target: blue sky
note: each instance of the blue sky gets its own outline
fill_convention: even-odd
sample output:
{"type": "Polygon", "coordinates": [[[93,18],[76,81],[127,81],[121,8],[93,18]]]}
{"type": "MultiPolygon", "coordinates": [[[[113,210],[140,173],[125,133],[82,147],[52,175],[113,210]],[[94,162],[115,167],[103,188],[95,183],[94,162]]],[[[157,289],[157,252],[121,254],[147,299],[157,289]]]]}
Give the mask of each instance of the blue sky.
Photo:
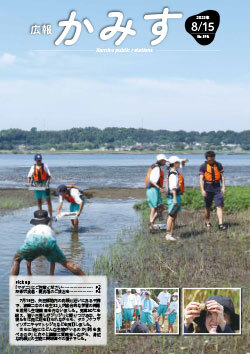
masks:
{"type": "Polygon", "coordinates": [[[34,126],[40,129],[65,129],[73,127],[96,126],[102,128],[109,126],[178,130],[178,129],[203,131],[232,129],[238,131],[250,129],[250,111],[249,107],[250,87],[250,73],[249,69],[250,49],[249,41],[250,25],[250,2],[243,1],[239,4],[229,0],[213,1],[185,0],[125,1],[68,1],[52,2],[48,0],[37,2],[27,0],[26,2],[11,1],[0,4],[0,106],[1,112],[0,129],[17,128],[29,129],[34,126]],[[115,38],[108,41],[101,41],[98,34],[102,28],[113,24],[114,20],[107,18],[108,11],[123,11],[124,20],[133,19],[133,27],[137,32],[136,36],[126,38],[120,48],[153,48],[153,53],[142,54],[96,53],[96,48],[115,48],[113,43],[115,38]],[[185,21],[188,17],[209,9],[217,10],[221,17],[221,22],[214,41],[210,46],[202,47],[185,31],[185,21]],[[67,19],[71,10],[76,10],[78,20],[89,19],[95,28],[94,33],[89,35],[83,27],[79,40],[74,46],[68,47],[61,45],[57,47],[53,43],[61,31],[57,24],[59,20],[67,19]],[[151,47],[150,42],[154,37],[151,30],[152,21],[143,20],[144,14],[162,12],[163,7],[168,7],[171,12],[182,12],[183,19],[170,19],[168,35],[160,45],[151,47]],[[30,36],[29,31],[32,24],[52,24],[52,36],[30,36]]]}

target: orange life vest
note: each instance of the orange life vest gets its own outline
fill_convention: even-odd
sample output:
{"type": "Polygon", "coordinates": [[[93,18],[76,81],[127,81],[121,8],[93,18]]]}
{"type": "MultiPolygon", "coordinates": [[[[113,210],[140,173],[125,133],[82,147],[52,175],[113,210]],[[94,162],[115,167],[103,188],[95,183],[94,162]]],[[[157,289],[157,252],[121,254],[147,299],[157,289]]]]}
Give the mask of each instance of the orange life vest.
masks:
{"type": "MultiPolygon", "coordinates": [[[[68,192],[68,193],[65,198],[65,200],[66,200],[70,203],[72,203],[77,204],[75,200],[70,194],[70,190],[74,188],[75,189],[79,190],[79,192],[82,193],[80,190],[77,186],[73,185],[66,185],[68,192]]],[[[81,193],[80,197],[82,200],[83,198],[82,194],[81,193]]]]}
{"type": "Polygon", "coordinates": [[[178,172],[179,182],[180,193],[183,194],[185,189],[184,180],[184,178],[182,174],[178,172]]]}
{"type": "MultiPolygon", "coordinates": [[[[168,186],[169,178],[169,176],[172,174],[176,174],[177,172],[178,176],[179,186],[176,191],[178,196],[179,193],[179,195],[184,193],[185,188],[184,183],[184,178],[182,174],[178,171],[174,172],[175,171],[170,171],[172,172],[169,172],[167,177],[166,180],[166,186],[168,186]]],[[[168,194],[171,195],[172,195],[172,190],[171,192],[169,188],[168,189],[168,194]]]]}
{"type": "Polygon", "coordinates": [[[36,163],[34,166],[33,178],[35,182],[39,182],[40,183],[44,181],[47,181],[49,177],[49,176],[46,172],[44,168],[44,164],[41,164],[41,166],[38,170],[36,163]]]}
{"type": "MultiPolygon", "coordinates": [[[[160,167],[158,164],[153,164],[148,170],[147,174],[145,178],[145,184],[146,188],[149,188],[153,186],[150,182],[150,175],[152,171],[155,167],[160,167]]],[[[159,187],[163,187],[164,179],[164,173],[162,169],[160,168],[160,177],[157,183],[157,184],[159,187]]]]}
{"type": "Polygon", "coordinates": [[[204,175],[204,180],[207,182],[213,183],[214,182],[219,182],[221,179],[221,174],[218,168],[218,165],[215,161],[214,164],[212,166],[206,162],[206,169],[204,175]]]}

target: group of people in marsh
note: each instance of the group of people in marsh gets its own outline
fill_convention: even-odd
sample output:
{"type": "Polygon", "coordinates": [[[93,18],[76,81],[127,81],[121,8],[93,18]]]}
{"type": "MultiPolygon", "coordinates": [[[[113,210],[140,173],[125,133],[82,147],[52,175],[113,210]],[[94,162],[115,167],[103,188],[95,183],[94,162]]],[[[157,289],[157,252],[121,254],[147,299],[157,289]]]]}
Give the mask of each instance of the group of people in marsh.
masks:
{"type": "MultiPolygon", "coordinates": [[[[34,217],[31,221],[35,226],[28,233],[23,246],[19,250],[15,255],[11,270],[11,274],[19,274],[19,265],[22,259],[27,259],[28,274],[31,274],[31,262],[40,255],[45,255],[51,264],[50,274],[54,274],[54,263],[58,262],[66,266],[75,273],[80,273],[79,269],[73,269],[70,264],[60,254],[51,256],[51,249],[58,246],[54,246],[54,241],[50,242],[54,237],[53,232],[49,225],[52,220],[52,210],[51,195],[49,187],[51,179],[51,174],[47,165],[43,163],[41,154],[36,154],[34,160],[34,164],[30,169],[28,176],[28,185],[34,187],[38,210],[35,212],[34,217]],[[48,213],[42,209],[42,201],[44,198],[47,202],[48,208],[48,213]],[[46,250],[42,247],[44,239],[48,239],[49,237],[50,241],[46,243],[46,250]]],[[[184,179],[179,170],[182,167],[189,161],[172,155],[168,160],[164,154],[158,154],[155,162],[149,169],[145,179],[147,200],[151,209],[149,227],[152,232],[154,229],[154,223],[157,218],[165,207],[162,202],[161,193],[167,194],[167,204],[169,213],[166,224],[167,230],[166,239],[172,241],[176,241],[174,234],[174,228],[176,219],[178,214],[181,210],[181,196],[184,192],[184,179]],[[168,163],[168,172],[165,179],[163,168],[168,163]]],[[[215,160],[215,154],[212,150],[205,153],[206,160],[199,168],[201,192],[205,202],[205,226],[211,229],[210,216],[211,205],[214,199],[217,210],[220,231],[227,229],[223,223],[223,196],[225,192],[225,180],[223,166],[215,160]]],[[[74,230],[78,230],[79,223],[78,219],[82,212],[84,205],[84,200],[82,191],[77,187],[71,184],[60,184],[57,189],[57,193],[59,197],[59,201],[57,209],[57,216],[60,215],[64,201],[66,201],[70,204],[69,209],[70,213],[74,215],[71,220],[74,230]]]]}
{"type": "Polygon", "coordinates": [[[177,320],[179,306],[178,303],[178,292],[176,291],[171,295],[168,291],[168,289],[159,290],[158,296],[153,299],[151,292],[146,289],[135,289],[132,293],[132,289],[128,288],[124,294],[122,294],[122,289],[116,289],[115,310],[116,333],[122,332],[122,326],[124,330],[123,333],[161,333],[161,331],[164,327],[164,321],[167,320],[168,326],[168,330],[162,331],[165,333],[174,333],[174,324],[177,320]]]}
{"type": "MultiPolygon", "coordinates": [[[[79,275],[85,275],[79,266],[67,259],[57,244],[54,233],[50,225],[52,221],[52,206],[49,185],[51,179],[51,175],[48,166],[42,163],[42,154],[36,154],[34,159],[35,163],[31,168],[28,174],[28,185],[34,187],[35,198],[37,198],[38,210],[34,212],[34,217],[30,222],[33,226],[27,234],[23,244],[15,254],[13,260],[11,268],[11,275],[19,275],[20,264],[23,259],[26,260],[28,275],[31,275],[31,262],[35,259],[44,255],[50,264],[50,275],[54,275],[55,263],[59,263],[74,274],[79,275]],[[42,210],[42,198],[46,199],[48,206],[48,213],[46,210],[42,210]]],[[[75,186],[62,184],[56,189],[59,196],[59,202],[57,210],[57,215],[60,214],[64,199],[70,203],[70,212],[75,213],[75,217],[71,221],[75,231],[78,229],[78,219],[83,209],[84,203],[84,199],[80,190],[75,186]]]]}
{"type": "MultiPolygon", "coordinates": [[[[151,209],[150,213],[149,228],[152,233],[154,230],[154,223],[157,217],[159,217],[165,208],[160,194],[163,193],[167,196],[168,216],[166,224],[167,231],[166,240],[172,241],[176,241],[176,238],[173,233],[176,219],[178,214],[181,210],[181,196],[184,192],[184,176],[179,172],[180,167],[184,167],[188,160],[186,159],[181,159],[176,156],[172,156],[168,159],[163,153],[156,156],[156,162],[149,168],[145,180],[145,185],[147,189],[146,193],[147,201],[151,209]],[[169,164],[166,179],[163,171],[163,167],[167,163],[169,164]]],[[[205,203],[205,227],[209,229],[212,226],[210,220],[210,213],[212,204],[214,200],[216,206],[219,225],[218,226],[219,230],[226,230],[226,227],[223,222],[223,212],[225,188],[225,181],[224,170],[222,164],[216,161],[214,151],[207,151],[205,154],[206,161],[201,165],[199,170],[200,180],[200,185],[201,193],[205,203]]]]}

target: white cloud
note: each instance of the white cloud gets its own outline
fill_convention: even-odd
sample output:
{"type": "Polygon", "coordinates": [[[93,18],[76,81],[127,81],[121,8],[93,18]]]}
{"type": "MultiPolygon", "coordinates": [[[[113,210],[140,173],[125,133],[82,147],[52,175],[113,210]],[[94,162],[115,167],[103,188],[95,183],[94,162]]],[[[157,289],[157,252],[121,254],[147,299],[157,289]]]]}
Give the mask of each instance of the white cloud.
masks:
{"type": "Polygon", "coordinates": [[[224,83],[206,80],[171,79],[153,80],[143,77],[104,81],[79,79],[73,77],[68,78],[37,80],[0,80],[0,96],[1,118],[0,129],[15,127],[29,129],[35,125],[38,129],[63,129],[82,126],[95,126],[103,128],[107,126],[130,127],[141,127],[143,120],[143,126],[148,129],[191,130],[205,131],[212,130],[226,130],[230,129],[238,131],[249,129],[250,122],[248,104],[250,92],[250,84],[242,84],[224,83]]]}
{"type": "Polygon", "coordinates": [[[0,58],[0,64],[14,64],[16,61],[16,56],[8,53],[4,53],[0,58]]]}

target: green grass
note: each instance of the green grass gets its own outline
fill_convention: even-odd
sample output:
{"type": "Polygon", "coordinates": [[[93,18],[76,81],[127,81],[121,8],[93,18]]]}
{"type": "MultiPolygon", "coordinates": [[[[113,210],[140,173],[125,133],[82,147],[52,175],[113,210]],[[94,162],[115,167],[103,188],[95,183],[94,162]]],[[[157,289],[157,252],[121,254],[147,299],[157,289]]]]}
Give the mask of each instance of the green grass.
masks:
{"type": "Polygon", "coordinates": [[[120,353],[143,353],[147,352],[154,353],[227,353],[238,354],[250,352],[248,346],[250,334],[248,323],[250,312],[248,305],[250,294],[249,286],[250,268],[249,252],[250,248],[250,237],[248,221],[250,216],[250,209],[236,213],[228,213],[225,218],[225,222],[228,227],[226,232],[219,231],[216,226],[216,215],[212,214],[213,229],[209,231],[204,228],[203,212],[197,211],[184,211],[178,217],[176,233],[179,237],[179,241],[175,243],[170,243],[165,240],[165,232],[160,232],[153,234],[148,233],[146,216],[148,212],[144,209],[142,217],[143,221],[140,229],[129,235],[123,236],[96,260],[94,274],[105,274],[113,279],[112,282],[118,287],[141,287],[145,288],[154,287],[186,287],[203,288],[212,287],[216,288],[231,287],[242,287],[242,335],[237,337],[228,336],[216,337],[201,336],[197,337],[186,337],[138,338],[119,339],[111,334],[113,327],[112,320],[109,329],[109,339],[106,353],[115,352],[120,344],[120,353]]]}
{"type": "Polygon", "coordinates": [[[35,200],[33,196],[29,195],[28,199],[27,197],[27,193],[23,193],[19,192],[20,193],[13,193],[13,195],[6,195],[6,193],[2,196],[1,194],[0,203],[0,211],[11,211],[16,210],[22,208],[28,207],[35,204],[35,200]]]}
{"type": "MultiPolygon", "coordinates": [[[[22,208],[26,208],[31,206],[36,205],[37,201],[34,197],[34,192],[30,191],[27,189],[3,189],[1,190],[0,191],[0,215],[4,214],[8,212],[16,210],[22,208]]],[[[53,189],[52,192],[52,196],[53,198],[54,191],[53,189]]]]}
{"type": "MultiPolygon", "coordinates": [[[[226,188],[225,200],[224,201],[225,205],[224,210],[229,212],[246,210],[250,205],[250,186],[231,186],[226,188]]],[[[204,209],[204,201],[201,195],[200,189],[195,189],[187,188],[184,193],[182,197],[182,208],[188,210],[199,210],[204,209]]],[[[145,210],[149,209],[149,207],[146,200],[139,202],[135,203],[134,208],[137,210],[145,210]]],[[[165,195],[162,195],[163,201],[166,206],[166,199],[165,195]]]]}
{"type": "Polygon", "coordinates": [[[6,209],[13,210],[18,209],[22,207],[23,207],[23,202],[17,199],[11,199],[7,198],[9,199],[1,199],[0,202],[0,209],[6,209]]]}

